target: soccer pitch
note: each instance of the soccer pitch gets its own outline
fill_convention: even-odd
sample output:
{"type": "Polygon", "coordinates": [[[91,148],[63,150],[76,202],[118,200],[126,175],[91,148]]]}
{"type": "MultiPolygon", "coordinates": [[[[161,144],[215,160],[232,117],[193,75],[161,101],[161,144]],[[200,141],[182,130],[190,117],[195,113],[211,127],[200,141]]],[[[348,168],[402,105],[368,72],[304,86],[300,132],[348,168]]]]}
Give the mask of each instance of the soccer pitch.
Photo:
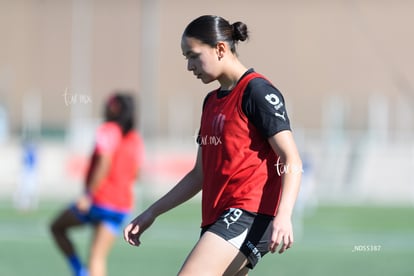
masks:
{"type": "MultiPolygon", "coordinates": [[[[302,220],[303,228],[297,235],[294,247],[283,254],[266,255],[256,268],[248,275],[278,275],[282,276],[295,275],[333,275],[337,276],[366,275],[414,275],[414,207],[354,207],[320,206],[302,220]]],[[[198,201],[191,201],[159,217],[155,223],[142,237],[142,245],[138,248],[127,245],[120,236],[109,258],[108,275],[124,276],[141,275],[175,275],[199,236],[199,215],[200,209],[198,201]]],[[[40,275],[70,275],[66,263],[53,244],[49,234],[48,223],[65,203],[42,202],[36,212],[22,213],[13,210],[7,202],[0,205],[0,276],[40,275]]],[[[87,258],[90,230],[79,230],[71,232],[82,257],[87,258]]]]}

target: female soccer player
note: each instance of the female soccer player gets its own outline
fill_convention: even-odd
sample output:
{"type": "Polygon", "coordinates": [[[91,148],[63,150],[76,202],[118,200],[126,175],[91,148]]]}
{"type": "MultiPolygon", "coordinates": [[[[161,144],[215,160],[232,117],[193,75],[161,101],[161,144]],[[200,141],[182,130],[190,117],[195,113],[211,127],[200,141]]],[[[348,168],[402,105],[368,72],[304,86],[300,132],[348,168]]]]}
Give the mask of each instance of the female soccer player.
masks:
{"type": "Polygon", "coordinates": [[[302,168],[301,161],[290,128],[284,100],[281,94],[265,77],[246,67],[239,61],[236,51],[237,41],[245,41],[248,37],[247,26],[241,22],[231,23],[219,16],[201,16],[190,23],[183,32],[181,44],[182,52],[188,61],[187,69],[205,84],[218,80],[220,85],[218,89],[209,93],[204,101],[198,140],[199,148],[194,168],[170,191],[133,220],[124,230],[124,237],[127,242],[136,246],[140,245],[140,236],[154,221],[161,214],[188,200],[202,190],[202,228],[200,238],[180,269],[179,275],[246,275],[268,251],[273,253],[277,250],[281,253],[292,246],[293,236],[291,220],[292,212],[299,188],[302,168]]]}
{"type": "Polygon", "coordinates": [[[143,142],[138,132],[134,130],[134,106],[133,99],[130,95],[117,93],[108,99],[105,108],[105,121],[97,130],[95,149],[91,157],[88,173],[85,182],[85,194],[78,198],[76,202],[57,216],[51,225],[51,232],[58,247],[67,259],[74,275],[79,276],[83,275],[100,276],[106,275],[106,259],[117,235],[121,230],[121,226],[133,207],[133,185],[136,179],[141,162],[143,147],[143,142]],[[94,227],[94,234],[90,249],[89,264],[88,270],[84,267],[67,233],[70,228],[81,226],[90,225],[94,227]]]}

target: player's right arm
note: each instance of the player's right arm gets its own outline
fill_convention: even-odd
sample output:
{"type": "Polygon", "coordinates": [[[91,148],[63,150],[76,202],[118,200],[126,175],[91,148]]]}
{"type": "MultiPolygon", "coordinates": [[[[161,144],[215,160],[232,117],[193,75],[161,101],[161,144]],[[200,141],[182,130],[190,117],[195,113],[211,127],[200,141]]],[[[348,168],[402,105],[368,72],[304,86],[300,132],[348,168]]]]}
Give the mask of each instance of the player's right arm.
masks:
{"type": "Polygon", "coordinates": [[[155,220],[158,216],[170,210],[191,198],[201,191],[203,176],[201,157],[201,148],[199,148],[194,168],[165,195],[154,203],[129,223],[124,230],[124,239],[130,244],[136,246],[140,246],[140,236],[155,220]]]}

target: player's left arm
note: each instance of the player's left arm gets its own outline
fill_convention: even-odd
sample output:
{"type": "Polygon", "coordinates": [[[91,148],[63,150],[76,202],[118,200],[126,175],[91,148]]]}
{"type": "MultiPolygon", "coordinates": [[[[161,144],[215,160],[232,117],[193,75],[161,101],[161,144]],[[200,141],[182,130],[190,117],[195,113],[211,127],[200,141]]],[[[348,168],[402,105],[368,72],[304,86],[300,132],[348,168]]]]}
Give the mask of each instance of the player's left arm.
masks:
{"type": "Polygon", "coordinates": [[[282,193],[277,213],[273,223],[273,229],[270,246],[269,247],[270,252],[274,253],[280,245],[279,253],[283,253],[284,251],[292,246],[294,240],[293,235],[293,231],[291,219],[294,206],[299,191],[302,171],[302,162],[300,157],[291,130],[284,130],[268,138],[268,140],[272,148],[279,157],[278,163],[276,164],[278,172],[282,177],[282,193]]]}
{"type": "Polygon", "coordinates": [[[299,189],[302,169],[302,164],[290,127],[290,123],[282,93],[268,81],[262,78],[256,78],[251,80],[244,93],[242,104],[242,109],[246,115],[256,128],[262,133],[264,137],[269,137],[268,140],[272,148],[279,157],[278,163],[275,168],[282,177],[282,194],[277,213],[273,223],[273,230],[269,249],[273,254],[280,245],[279,253],[282,253],[293,244],[293,233],[291,219],[293,209],[299,189]]]}
{"type": "Polygon", "coordinates": [[[91,195],[93,195],[101,183],[104,178],[108,175],[111,165],[113,156],[116,149],[122,138],[122,133],[120,127],[113,123],[104,123],[97,129],[96,136],[96,150],[94,154],[96,154],[96,160],[93,166],[91,174],[87,179],[86,188],[87,186],[87,193],[83,195],[78,199],[77,204],[78,209],[87,213],[92,203],[91,195]]]}
{"type": "Polygon", "coordinates": [[[96,166],[93,171],[89,181],[89,183],[87,183],[88,191],[89,194],[93,194],[96,190],[103,179],[105,178],[109,171],[111,164],[111,155],[107,154],[98,154],[96,162],[96,166]]]}
{"type": "Polygon", "coordinates": [[[111,156],[107,154],[100,154],[97,156],[96,165],[89,179],[89,183],[86,183],[87,188],[87,193],[83,195],[78,199],[76,204],[78,209],[82,211],[87,212],[89,209],[92,203],[90,196],[95,192],[101,182],[107,175],[109,171],[111,164],[111,156]]]}

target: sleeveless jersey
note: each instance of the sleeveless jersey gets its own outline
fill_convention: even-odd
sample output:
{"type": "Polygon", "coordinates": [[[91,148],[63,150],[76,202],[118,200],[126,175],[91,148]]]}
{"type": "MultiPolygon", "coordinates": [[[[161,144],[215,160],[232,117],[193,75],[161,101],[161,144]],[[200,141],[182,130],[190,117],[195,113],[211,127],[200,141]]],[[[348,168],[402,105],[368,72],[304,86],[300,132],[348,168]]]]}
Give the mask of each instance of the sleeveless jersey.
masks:
{"type": "Polygon", "coordinates": [[[203,183],[202,192],[202,226],[206,226],[216,221],[223,211],[230,208],[240,208],[253,212],[275,216],[281,193],[281,178],[277,173],[276,165],[278,157],[274,152],[267,140],[253,124],[248,120],[241,107],[244,90],[251,79],[265,77],[254,72],[244,76],[227,96],[221,98],[217,97],[218,90],[212,92],[207,96],[202,113],[199,142],[202,150],[203,183]]]}

